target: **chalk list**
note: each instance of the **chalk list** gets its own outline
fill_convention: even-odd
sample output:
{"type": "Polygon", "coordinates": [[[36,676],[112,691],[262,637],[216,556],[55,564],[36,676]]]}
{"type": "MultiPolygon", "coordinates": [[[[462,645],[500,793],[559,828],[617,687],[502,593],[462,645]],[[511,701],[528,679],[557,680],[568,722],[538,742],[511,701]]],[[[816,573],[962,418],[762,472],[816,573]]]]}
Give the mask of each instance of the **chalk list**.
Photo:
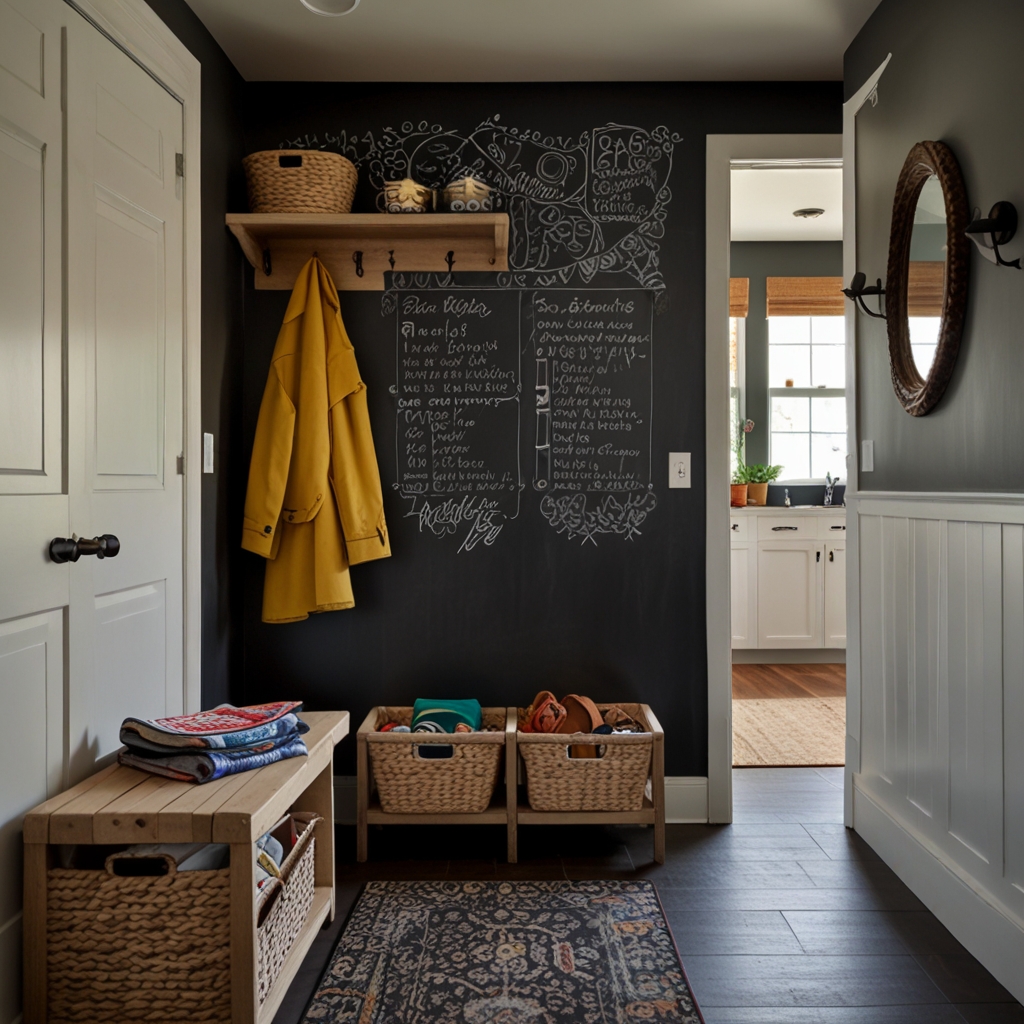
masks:
{"type": "Polygon", "coordinates": [[[539,512],[558,533],[595,545],[600,534],[617,534],[633,539],[656,503],[652,480],[653,292],[643,289],[464,287],[440,279],[430,288],[422,275],[409,288],[399,279],[385,300],[385,311],[396,316],[397,490],[411,502],[407,515],[418,520],[420,531],[461,537],[459,551],[493,544],[507,521],[519,515],[521,493],[529,483],[540,498],[539,512]],[[520,401],[524,385],[533,392],[524,411],[520,401]]]}
{"type": "Polygon", "coordinates": [[[478,525],[483,541],[518,511],[520,486],[519,463],[519,401],[521,386],[519,348],[519,292],[480,289],[448,293],[430,290],[402,291],[397,298],[397,447],[398,483],[402,496],[418,499],[413,505],[422,525],[436,533],[455,532],[463,522],[478,525]]]}
{"type": "Polygon", "coordinates": [[[650,293],[640,290],[545,290],[529,294],[530,345],[535,364],[536,438],[535,489],[592,493],[646,492],[651,481],[652,309],[650,293]]]}

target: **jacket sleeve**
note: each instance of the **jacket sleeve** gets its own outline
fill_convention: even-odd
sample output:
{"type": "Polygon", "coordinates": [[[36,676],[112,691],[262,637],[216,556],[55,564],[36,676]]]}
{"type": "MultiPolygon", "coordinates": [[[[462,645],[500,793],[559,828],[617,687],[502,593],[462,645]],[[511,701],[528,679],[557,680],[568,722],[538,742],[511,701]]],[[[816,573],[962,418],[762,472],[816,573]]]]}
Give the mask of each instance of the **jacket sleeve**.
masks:
{"type": "Polygon", "coordinates": [[[252,455],[244,511],[242,548],[272,559],[278,550],[275,541],[291,462],[296,410],[284,387],[274,363],[271,368],[261,405],[252,455]]]}
{"type": "Polygon", "coordinates": [[[353,354],[351,360],[354,373],[354,389],[332,406],[330,415],[332,459],[332,479],[350,565],[391,556],[391,551],[384,514],[380,480],[368,413],[366,388],[359,378],[353,354]]]}

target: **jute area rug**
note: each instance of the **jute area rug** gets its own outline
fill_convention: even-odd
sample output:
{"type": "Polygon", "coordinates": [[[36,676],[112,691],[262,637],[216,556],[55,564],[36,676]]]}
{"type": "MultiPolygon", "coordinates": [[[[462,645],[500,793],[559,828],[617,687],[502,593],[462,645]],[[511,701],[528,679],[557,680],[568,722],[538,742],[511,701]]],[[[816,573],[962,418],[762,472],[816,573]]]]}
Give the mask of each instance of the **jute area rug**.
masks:
{"type": "Polygon", "coordinates": [[[745,699],[733,700],[733,764],[739,767],[762,766],[842,766],[845,762],[845,697],[803,698],[745,699]]]}
{"type": "Polygon", "coordinates": [[[653,883],[647,881],[519,882],[368,882],[348,920],[304,1018],[304,1023],[359,1024],[618,1024],[635,1021],[699,1024],[704,1020],[695,1004],[653,883]]]}

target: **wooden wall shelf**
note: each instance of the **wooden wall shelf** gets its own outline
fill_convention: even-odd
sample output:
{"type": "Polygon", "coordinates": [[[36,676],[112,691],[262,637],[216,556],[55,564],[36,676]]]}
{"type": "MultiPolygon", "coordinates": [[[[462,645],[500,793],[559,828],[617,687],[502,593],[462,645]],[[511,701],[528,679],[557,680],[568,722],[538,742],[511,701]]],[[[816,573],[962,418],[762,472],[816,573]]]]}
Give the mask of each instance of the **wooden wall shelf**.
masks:
{"type": "Polygon", "coordinates": [[[508,271],[509,216],[505,213],[426,214],[227,214],[225,223],[237,238],[254,271],[256,289],[291,290],[302,265],[317,251],[339,290],[383,290],[386,271],[429,272],[508,271]],[[454,262],[450,269],[446,258],[451,252],[454,262]]]}

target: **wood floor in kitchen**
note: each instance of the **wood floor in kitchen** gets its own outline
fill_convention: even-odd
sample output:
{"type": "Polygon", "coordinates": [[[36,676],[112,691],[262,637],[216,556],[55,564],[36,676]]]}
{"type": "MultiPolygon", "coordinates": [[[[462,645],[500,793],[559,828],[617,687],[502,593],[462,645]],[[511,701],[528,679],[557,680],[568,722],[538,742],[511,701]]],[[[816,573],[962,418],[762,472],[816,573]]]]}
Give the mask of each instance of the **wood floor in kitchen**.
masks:
{"type": "Polygon", "coordinates": [[[504,831],[493,827],[395,827],[371,830],[371,861],[354,864],[354,828],[337,827],[339,917],[316,941],[274,1024],[297,1024],[363,880],[375,879],[524,879],[649,878],[655,880],[696,998],[710,1024],[1024,1024],[1024,1009],[939,922],[857,835],[842,826],[843,769],[749,768],[734,771],[735,823],[729,826],[669,825],[665,865],[651,863],[651,833],[645,828],[522,827],[519,865],[504,864],[504,831]]]}

